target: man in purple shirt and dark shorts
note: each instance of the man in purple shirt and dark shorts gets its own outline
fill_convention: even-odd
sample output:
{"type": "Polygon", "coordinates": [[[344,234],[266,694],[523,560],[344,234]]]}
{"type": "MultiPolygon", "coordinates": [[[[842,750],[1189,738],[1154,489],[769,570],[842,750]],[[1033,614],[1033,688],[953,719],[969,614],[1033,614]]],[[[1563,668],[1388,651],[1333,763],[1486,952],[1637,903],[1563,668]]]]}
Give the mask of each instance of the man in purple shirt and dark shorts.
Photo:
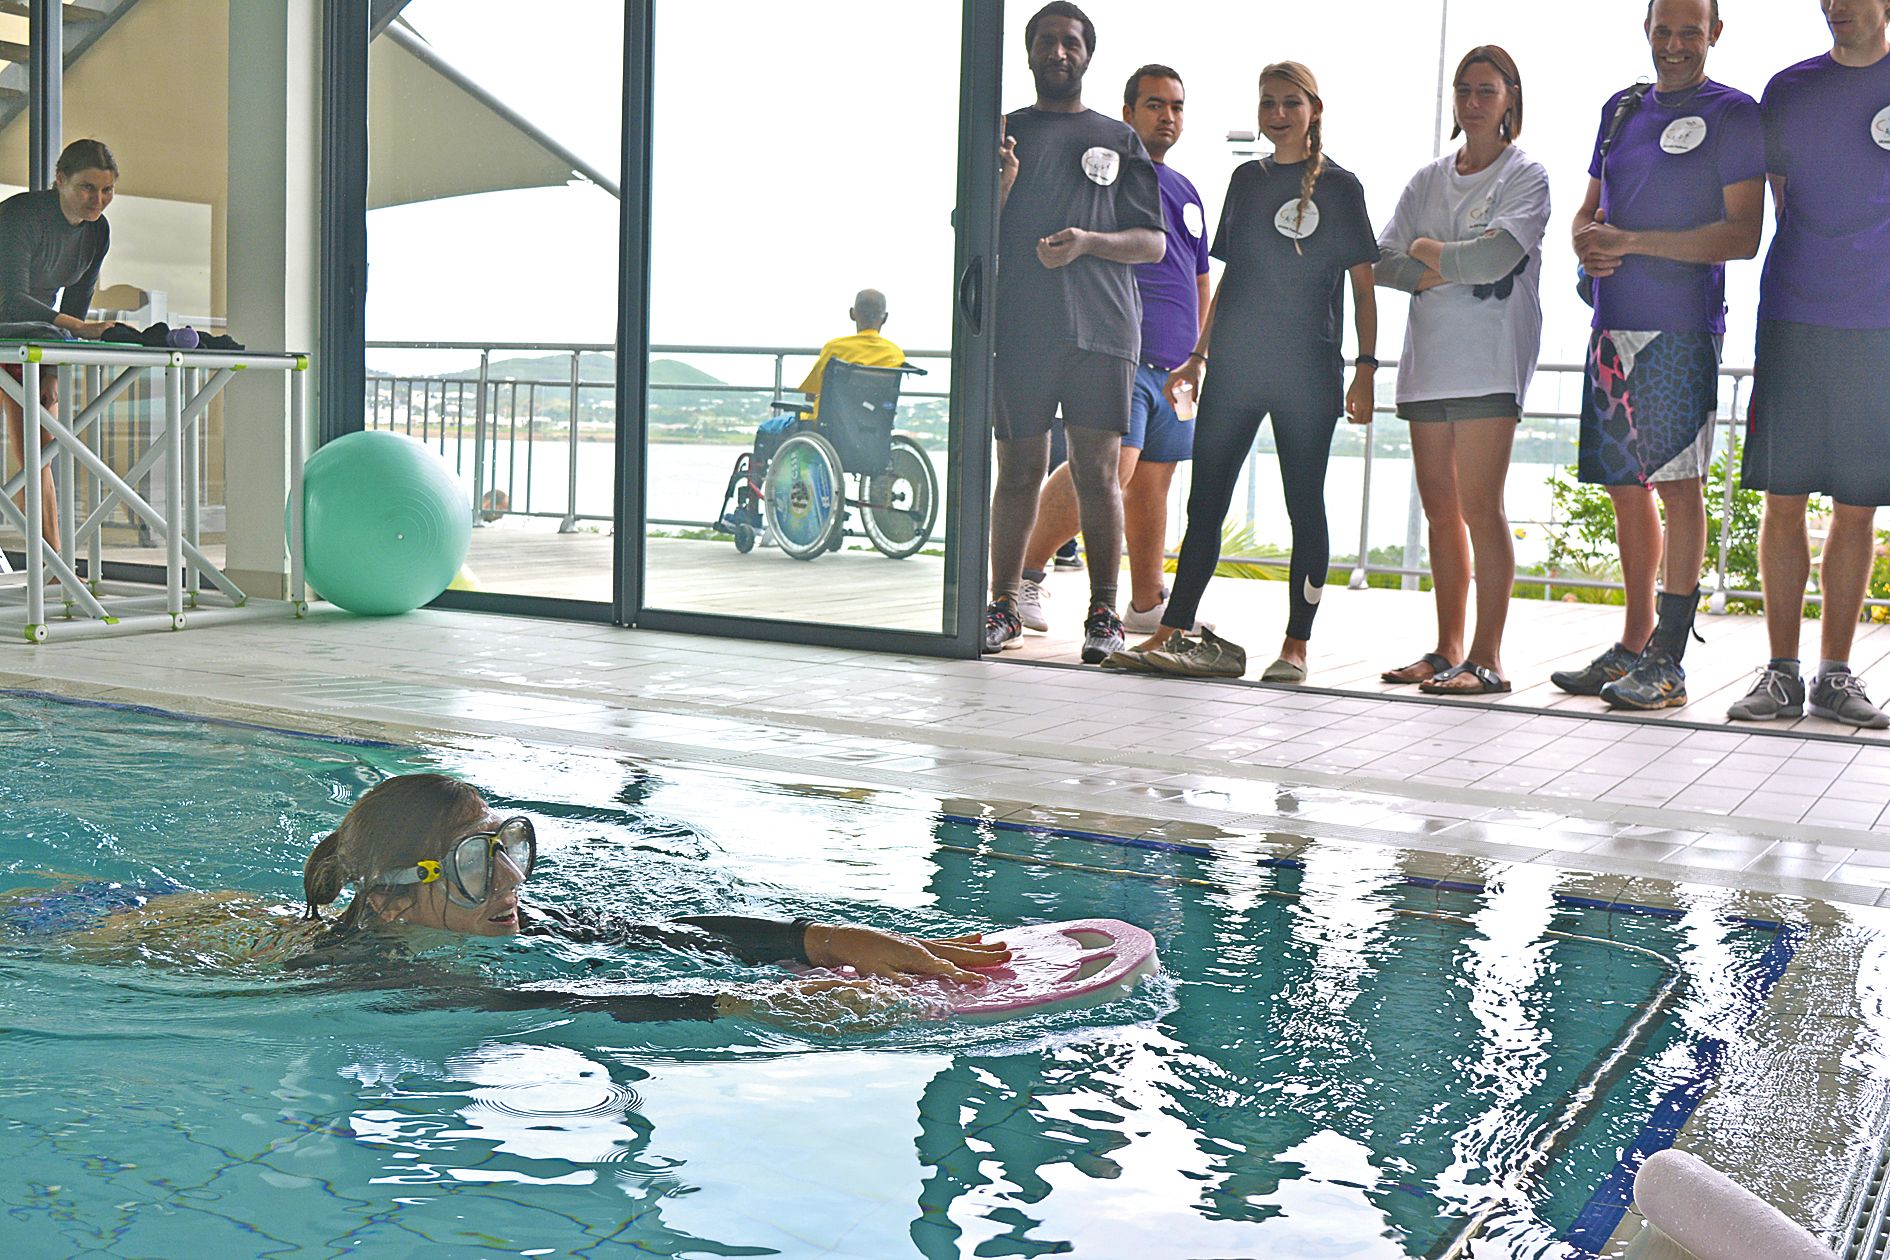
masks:
{"type": "Polygon", "coordinates": [[[1873,562],[1875,509],[1890,502],[1890,38],[1890,0],[1820,0],[1833,37],[1832,51],[1779,72],[1767,87],[1761,107],[1778,225],[1762,276],[1754,387],[1742,473],[1743,485],[1766,492],[1760,543],[1761,578],[1772,657],[1751,692],[1728,711],[1733,720],[1766,720],[1804,713],[1871,730],[1890,727],[1890,717],[1871,703],[1848,661],[1873,562]],[[1834,512],[1822,555],[1821,664],[1808,692],[1798,660],[1803,598],[1809,574],[1807,496],[1829,494],[1834,512]]]}
{"type": "Polygon", "coordinates": [[[1133,129],[1081,105],[1081,84],[1095,46],[1095,26],[1075,4],[1055,0],[1030,18],[1024,34],[1037,95],[1034,106],[1006,115],[1000,151],[999,275],[996,288],[995,421],[997,464],[991,523],[991,603],[987,606],[981,649],[994,653],[1014,644],[1022,632],[1017,596],[1059,409],[1068,441],[1069,463],[1088,559],[1091,593],[1081,658],[1097,664],[1124,644],[1117,601],[1123,524],[1118,468],[1121,438],[1130,428],[1129,400],[1139,355],[1141,318],[1132,265],[1159,261],[1166,251],[1159,188],[1153,163],[1133,129]]]}
{"type": "MultiPolygon", "coordinates": [[[[1123,488],[1123,515],[1132,589],[1124,629],[1145,635],[1159,629],[1167,594],[1162,582],[1168,495],[1177,464],[1193,457],[1192,405],[1182,417],[1166,397],[1167,376],[1191,354],[1209,303],[1208,278],[1210,259],[1203,203],[1193,184],[1165,161],[1182,134],[1186,92],[1178,72],[1163,64],[1138,67],[1125,86],[1123,117],[1146,147],[1158,177],[1167,244],[1163,260],[1136,266],[1134,276],[1142,307],[1141,350],[1130,401],[1130,429],[1123,435],[1117,476],[1123,488]]],[[[1077,505],[1066,465],[1053,472],[1040,497],[1037,522],[1026,555],[1017,608],[1025,628],[1048,631],[1042,587],[1052,556],[1077,529],[1077,505]]],[[[1052,465],[1061,462],[1053,443],[1052,465]]]]}
{"type": "Polygon", "coordinates": [[[1658,80],[1619,91],[1604,105],[1591,166],[1589,193],[1572,226],[1575,249],[1592,284],[1593,330],[1585,371],[1579,463],[1580,481],[1607,487],[1614,506],[1626,597],[1624,636],[1585,667],[1552,673],[1551,682],[1568,693],[1601,697],[1614,709],[1681,707],[1687,700],[1682,660],[1692,628],[1707,537],[1702,485],[1711,460],[1721,344],[1725,330],[1724,262],[1756,255],[1763,227],[1765,148],[1759,105],[1750,96],[1706,78],[1706,56],[1723,31],[1716,0],[1651,0],[1644,26],[1658,80]]]}

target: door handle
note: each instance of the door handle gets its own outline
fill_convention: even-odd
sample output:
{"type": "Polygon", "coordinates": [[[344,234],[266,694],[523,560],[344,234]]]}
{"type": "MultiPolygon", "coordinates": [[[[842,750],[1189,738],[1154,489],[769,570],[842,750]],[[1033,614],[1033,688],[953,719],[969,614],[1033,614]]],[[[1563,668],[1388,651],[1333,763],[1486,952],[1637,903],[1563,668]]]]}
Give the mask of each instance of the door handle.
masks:
{"type": "Polygon", "coordinates": [[[981,336],[983,331],[984,295],[984,261],[981,256],[975,256],[961,275],[958,287],[958,302],[961,315],[968,325],[972,336],[981,336]]]}

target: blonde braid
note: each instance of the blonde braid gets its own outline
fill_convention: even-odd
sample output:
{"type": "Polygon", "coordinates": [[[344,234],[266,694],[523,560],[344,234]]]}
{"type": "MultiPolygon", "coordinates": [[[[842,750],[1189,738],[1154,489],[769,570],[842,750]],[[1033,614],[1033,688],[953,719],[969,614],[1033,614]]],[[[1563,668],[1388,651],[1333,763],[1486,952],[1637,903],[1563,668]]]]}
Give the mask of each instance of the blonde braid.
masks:
{"type": "MultiPolygon", "coordinates": [[[[1300,196],[1295,225],[1296,234],[1301,231],[1305,214],[1312,201],[1318,179],[1323,171],[1324,162],[1322,144],[1322,122],[1316,119],[1310,126],[1307,139],[1308,153],[1302,172],[1300,196]]],[[[1295,235],[1295,251],[1302,256],[1301,238],[1295,235]]]]}

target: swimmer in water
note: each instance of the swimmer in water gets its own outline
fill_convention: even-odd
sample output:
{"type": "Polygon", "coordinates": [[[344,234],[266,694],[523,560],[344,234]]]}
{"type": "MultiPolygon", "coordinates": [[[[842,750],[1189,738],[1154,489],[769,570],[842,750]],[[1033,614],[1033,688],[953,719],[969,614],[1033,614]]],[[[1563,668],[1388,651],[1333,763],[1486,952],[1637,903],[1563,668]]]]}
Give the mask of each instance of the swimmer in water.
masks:
{"type": "Polygon", "coordinates": [[[785,997],[818,1019],[818,1005],[832,1002],[834,1013],[883,1013],[890,995],[872,982],[928,978],[964,984],[984,982],[972,968],[996,967],[1011,957],[1002,943],[971,936],[926,941],[855,925],[724,915],[687,916],[656,924],[628,924],[572,910],[522,904],[519,895],[536,862],[536,836],[529,818],[500,816],[471,786],[440,774],[414,774],[388,779],[363,795],[307,859],[304,870],[305,913],[299,918],[278,908],[259,915],[255,898],[237,893],[199,893],[168,882],[141,887],[95,881],[53,889],[22,890],[0,897],[0,925],[19,935],[56,939],[87,955],[125,953],[223,963],[271,963],[354,988],[400,986],[415,1006],[596,1011],[623,1020],[691,1020],[770,1015],[785,997]],[[402,954],[404,940],[428,929],[484,937],[544,937],[585,944],[680,948],[733,957],[751,965],[777,963],[853,971],[863,979],[799,978],[742,992],[599,993],[540,988],[499,989],[430,967],[419,980],[402,954]],[[332,922],[320,915],[351,884],[357,891],[332,922]]]}

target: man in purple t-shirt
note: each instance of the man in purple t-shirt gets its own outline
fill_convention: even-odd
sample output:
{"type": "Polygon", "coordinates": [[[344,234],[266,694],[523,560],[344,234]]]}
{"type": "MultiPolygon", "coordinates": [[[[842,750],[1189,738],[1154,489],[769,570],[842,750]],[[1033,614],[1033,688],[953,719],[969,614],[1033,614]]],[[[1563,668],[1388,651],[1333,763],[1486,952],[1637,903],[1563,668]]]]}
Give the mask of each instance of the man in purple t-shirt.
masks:
{"type": "MultiPolygon", "coordinates": [[[[1192,458],[1192,411],[1182,419],[1165,394],[1166,377],[1192,352],[1208,306],[1209,247],[1202,201],[1193,184],[1164,160],[1182,135],[1185,91],[1179,72],[1165,65],[1149,64],[1136,69],[1126,84],[1122,117],[1139,136],[1156,168],[1167,240],[1163,259],[1135,267],[1135,281],[1142,305],[1141,348],[1130,404],[1130,430],[1122,437],[1118,470],[1123,492],[1124,526],[1132,589],[1124,628],[1144,635],[1159,629],[1167,594],[1162,584],[1168,495],[1177,463],[1192,458]]],[[[1024,627],[1041,631],[1050,628],[1043,606],[1043,581],[1053,553],[1076,532],[1077,506],[1068,466],[1060,463],[1042,489],[1036,527],[1026,554],[1018,607],[1024,627]]]]}
{"type": "Polygon", "coordinates": [[[1598,695],[1615,709],[1680,707],[1687,699],[1682,661],[1696,611],[1707,536],[1702,486],[1711,458],[1721,344],[1725,330],[1724,262],[1756,255],[1763,227],[1765,155],[1759,105],[1750,96],[1706,78],[1706,58],[1723,31],[1716,0],[1651,0],[1644,26],[1658,81],[1619,91],[1603,106],[1587,196],[1573,223],[1574,247],[1593,283],[1594,329],[1586,362],[1579,456],[1579,480],[1607,487],[1613,504],[1627,600],[1622,639],[1584,667],[1552,673],[1553,684],[1574,695],[1598,695]]]}
{"type": "Polygon", "coordinates": [[[1799,716],[1807,706],[1813,715],[1872,730],[1890,727],[1890,717],[1871,703],[1847,663],[1873,564],[1875,508],[1890,502],[1890,227],[1890,5],[1887,0],[1820,0],[1833,37],[1832,51],[1780,71],[1766,88],[1761,109],[1778,225],[1762,275],[1754,386],[1742,471],[1744,486],[1766,492],[1760,543],[1761,580],[1772,657],[1750,693],[1728,715],[1745,721],[1799,716]],[[1830,495],[1834,512],[1822,554],[1821,666],[1807,693],[1798,662],[1803,599],[1810,569],[1806,500],[1813,493],[1830,495]]]}

